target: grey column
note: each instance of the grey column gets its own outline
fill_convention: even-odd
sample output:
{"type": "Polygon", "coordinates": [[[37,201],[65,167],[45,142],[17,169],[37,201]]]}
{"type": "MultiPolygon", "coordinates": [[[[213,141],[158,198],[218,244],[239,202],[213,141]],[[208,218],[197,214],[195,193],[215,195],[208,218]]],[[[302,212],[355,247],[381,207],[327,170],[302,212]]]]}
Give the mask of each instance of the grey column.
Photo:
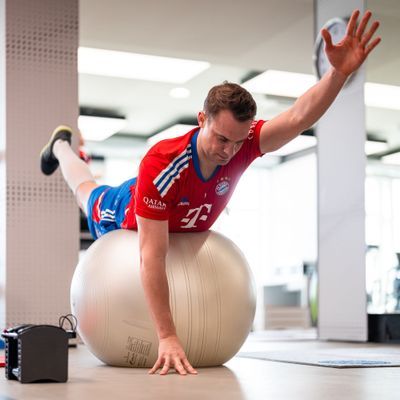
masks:
{"type": "MultiPolygon", "coordinates": [[[[318,262],[319,284],[319,339],[330,339],[363,341],[367,339],[366,293],[365,276],[365,226],[364,191],[366,161],[364,148],[365,142],[364,80],[365,76],[363,67],[357,74],[351,86],[345,88],[330,109],[317,125],[318,147],[318,262]]],[[[363,14],[364,0],[340,0],[334,1],[316,0],[315,24],[317,33],[328,20],[334,17],[348,17],[354,9],[358,8],[363,14]]]]}
{"type": "Polygon", "coordinates": [[[77,207],[59,172],[50,177],[43,176],[39,169],[39,153],[54,128],[59,124],[67,124],[76,129],[78,113],[77,55],[78,43],[78,0],[0,0],[0,188],[0,301],[0,328],[24,322],[58,324],[58,317],[69,312],[69,290],[72,273],[77,262],[79,246],[79,216],[77,207]]]}

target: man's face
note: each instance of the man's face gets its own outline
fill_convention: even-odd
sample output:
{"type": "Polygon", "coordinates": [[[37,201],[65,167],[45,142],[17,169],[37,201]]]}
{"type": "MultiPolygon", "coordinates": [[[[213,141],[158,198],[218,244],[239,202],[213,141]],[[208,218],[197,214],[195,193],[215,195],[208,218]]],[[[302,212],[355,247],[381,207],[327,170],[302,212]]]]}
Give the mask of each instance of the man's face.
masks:
{"type": "Polygon", "coordinates": [[[215,117],[210,117],[201,112],[199,113],[198,118],[199,125],[202,129],[202,137],[201,144],[204,154],[208,161],[218,165],[226,165],[239,150],[247,138],[252,120],[241,122],[237,121],[229,110],[222,110],[215,117]]]}

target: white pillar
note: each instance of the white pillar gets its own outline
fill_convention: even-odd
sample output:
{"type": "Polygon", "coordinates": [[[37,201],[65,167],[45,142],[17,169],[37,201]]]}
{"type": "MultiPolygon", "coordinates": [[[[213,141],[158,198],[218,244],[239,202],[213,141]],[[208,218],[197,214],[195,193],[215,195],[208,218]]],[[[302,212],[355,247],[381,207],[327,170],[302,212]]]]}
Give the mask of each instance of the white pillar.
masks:
{"type": "MultiPolygon", "coordinates": [[[[351,85],[345,88],[327,113],[317,125],[318,147],[318,263],[319,285],[319,311],[318,322],[319,338],[327,339],[365,341],[367,337],[366,292],[365,275],[365,224],[364,191],[366,160],[364,148],[366,135],[365,122],[364,91],[365,72],[363,67],[357,74],[351,85]]],[[[315,15],[316,33],[332,17],[348,17],[354,9],[358,8],[363,14],[364,0],[340,0],[336,1],[316,0],[315,15]]]]}
{"type": "Polygon", "coordinates": [[[73,199],[58,170],[53,176],[47,177],[41,174],[39,164],[39,153],[57,124],[67,124],[76,129],[78,110],[77,54],[78,42],[78,0],[0,0],[0,193],[0,302],[0,328],[20,323],[46,323],[57,324],[59,315],[69,313],[69,289],[72,274],[78,258],[79,242],[79,213],[73,199]]]}

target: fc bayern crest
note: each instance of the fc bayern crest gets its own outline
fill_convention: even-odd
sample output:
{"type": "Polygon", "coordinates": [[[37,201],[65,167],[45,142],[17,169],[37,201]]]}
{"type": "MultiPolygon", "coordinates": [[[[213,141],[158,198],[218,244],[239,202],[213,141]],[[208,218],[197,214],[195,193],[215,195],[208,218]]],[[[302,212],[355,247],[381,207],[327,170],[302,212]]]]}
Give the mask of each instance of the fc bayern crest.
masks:
{"type": "Polygon", "coordinates": [[[215,190],[217,195],[221,196],[225,195],[228,191],[230,186],[228,181],[226,180],[222,180],[224,181],[219,182],[216,186],[215,190]]]}

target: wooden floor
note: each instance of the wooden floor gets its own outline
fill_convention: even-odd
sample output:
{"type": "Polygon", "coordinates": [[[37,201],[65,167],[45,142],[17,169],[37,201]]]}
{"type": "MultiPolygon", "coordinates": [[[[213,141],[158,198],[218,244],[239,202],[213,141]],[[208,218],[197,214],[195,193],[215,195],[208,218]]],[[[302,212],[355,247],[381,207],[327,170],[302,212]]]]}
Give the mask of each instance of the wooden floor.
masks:
{"type": "MultiPolygon", "coordinates": [[[[211,399],[228,400],[244,399],[283,400],[293,399],[300,400],[339,400],[343,399],[360,400],[369,400],[400,399],[400,367],[340,369],[255,360],[235,357],[222,367],[199,369],[199,375],[182,377],[174,373],[166,376],[148,375],[146,369],[133,369],[109,367],[104,365],[89,353],[83,345],[70,350],[69,361],[69,379],[67,383],[55,383],[21,384],[16,381],[7,381],[3,375],[0,379],[0,400],[24,399],[56,400],[67,399],[75,400],[86,399],[107,400],[130,399],[174,399],[207,400],[211,399]]],[[[365,344],[322,342],[306,338],[300,339],[257,334],[250,337],[242,348],[243,351],[266,350],[300,350],[345,347],[366,346],[365,344]]],[[[395,351],[400,352],[400,346],[389,346],[395,351]]]]}

